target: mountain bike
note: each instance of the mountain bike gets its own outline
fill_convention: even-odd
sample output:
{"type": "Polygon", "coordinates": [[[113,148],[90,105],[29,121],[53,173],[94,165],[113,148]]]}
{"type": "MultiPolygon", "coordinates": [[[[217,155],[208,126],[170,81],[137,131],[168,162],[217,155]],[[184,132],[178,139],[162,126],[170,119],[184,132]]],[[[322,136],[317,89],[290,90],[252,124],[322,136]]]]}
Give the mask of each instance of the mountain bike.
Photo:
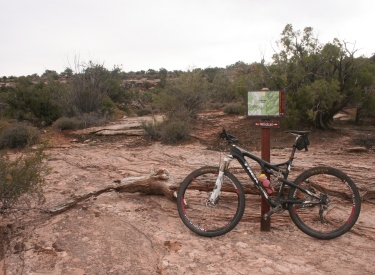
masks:
{"type": "Polygon", "coordinates": [[[243,215],[245,207],[245,193],[242,185],[229,169],[230,162],[235,159],[239,162],[243,169],[269,205],[271,210],[263,215],[262,219],[268,219],[273,214],[288,210],[292,220],[297,227],[306,234],[319,239],[332,239],[340,236],[349,231],[354,225],[359,217],[361,206],[361,201],[358,189],[349,176],[337,169],[325,166],[315,167],[302,172],[294,181],[287,180],[289,175],[296,151],[304,149],[307,151],[310,143],[308,136],[309,131],[288,130],[284,132],[294,135],[295,139],[289,159],[283,163],[272,164],[254,155],[238,146],[238,139],[223,129],[219,136],[226,143],[230,146],[230,152],[224,158],[219,167],[207,166],[198,169],[189,174],[181,184],[177,194],[177,206],[179,215],[185,225],[192,231],[201,236],[210,237],[220,236],[229,232],[239,223],[243,215]],[[276,177],[279,185],[278,191],[271,193],[270,186],[263,186],[262,182],[254,173],[247,160],[248,158],[259,164],[262,172],[266,175],[276,177]]]}

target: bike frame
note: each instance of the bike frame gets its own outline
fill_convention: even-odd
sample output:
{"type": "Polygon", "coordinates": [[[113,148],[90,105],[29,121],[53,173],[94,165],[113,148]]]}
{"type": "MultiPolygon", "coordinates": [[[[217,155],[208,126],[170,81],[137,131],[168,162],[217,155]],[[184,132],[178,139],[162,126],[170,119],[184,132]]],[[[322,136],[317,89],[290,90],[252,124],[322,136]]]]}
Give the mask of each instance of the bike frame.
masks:
{"type": "Polygon", "coordinates": [[[293,146],[291,155],[288,161],[277,164],[272,164],[254,155],[242,148],[236,145],[232,145],[229,155],[225,157],[223,162],[220,167],[214,190],[210,196],[209,201],[214,204],[220,192],[223,178],[224,172],[229,167],[229,163],[235,158],[241,165],[255,185],[260,191],[262,196],[266,199],[267,203],[275,209],[266,214],[265,215],[265,219],[276,211],[281,208],[281,206],[287,203],[300,204],[324,204],[323,198],[322,198],[301,187],[297,184],[288,180],[289,175],[296,151],[296,147],[297,141],[300,136],[296,134],[296,139],[293,146]],[[248,157],[258,163],[261,167],[262,173],[271,174],[275,174],[271,171],[277,172],[279,181],[281,181],[281,185],[277,197],[273,201],[254,173],[250,166],[244,157],[248,157]],[[285,198],[284,189],[286,185],[296,188],[302,192],[307,194],[319,200],[318,201],[290,200],[285,198]],[[281,166],[286,166],[286,169],[282,169],[281,166]]]}

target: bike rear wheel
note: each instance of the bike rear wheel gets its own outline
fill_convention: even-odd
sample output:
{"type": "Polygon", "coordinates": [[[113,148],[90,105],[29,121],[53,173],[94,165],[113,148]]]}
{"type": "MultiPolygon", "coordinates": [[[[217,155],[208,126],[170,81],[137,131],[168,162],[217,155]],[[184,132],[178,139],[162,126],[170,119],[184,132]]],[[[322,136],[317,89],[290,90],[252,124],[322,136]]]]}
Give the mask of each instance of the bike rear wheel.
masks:
{"type": "Polygon", "coordinates": [[[232,230],[240,221],[244,212],[245,204],[245,197],[243,189],[240,183],[236,177],[228,171],[224,172],[221,191],[215,203],[210,203],[208,200],[214,188],[219,171],[219,167],[203,167],[190,173],[180,186],[177,197],[177,206],[179,215],[185,225],[192,231],[199,235],[209,237],[213,237],[222,235],[232,230]]]}
{"type": "Polygon", "coordinates": [[[303,204],[289,204],[289,210],[290,216],[297,227],[306,234],[319,239],[332,239],[341,236],[352,228],[356,222],[360,214],[361,202],[359,191],[351,179],[344,173],[334,168],[328,167],[315,167],[300,174],[294,182],[297,185],[319,196],[322,196],[327,203],[323,204],[313,204],[319,200],[295,188],[291,187],[289,194],[289,199],[303,200],[307,202],[303,204]]]}

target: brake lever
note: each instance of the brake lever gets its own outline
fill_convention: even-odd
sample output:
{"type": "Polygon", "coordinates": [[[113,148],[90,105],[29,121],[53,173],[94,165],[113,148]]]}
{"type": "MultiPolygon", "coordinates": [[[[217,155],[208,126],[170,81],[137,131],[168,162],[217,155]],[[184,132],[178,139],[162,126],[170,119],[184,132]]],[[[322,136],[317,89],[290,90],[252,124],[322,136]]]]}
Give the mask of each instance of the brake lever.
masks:
{"type": "Polygon", "coordinates": [[[227,134],[227,139],[228,141],[232,141],[234,144],[238,144],[238,142],[239,142],[237,138],[230,134],[227,134]]]}
{"type": "Polygon", "coordinates": [[[228,139],[227,136],[226,130],[223,128],[221,133],[219,135],[220,138],[224,139],[228,139]]]}
{"type": "Polygon", "coordinates": [[[224,139],[229,142],[231,142],[235,144],[238,144],[239,141],[238,140],[236,137],[230,134],[227,134],[225,129],[224,127],[222,131],[219,135],[220,138],[224,139]]]}

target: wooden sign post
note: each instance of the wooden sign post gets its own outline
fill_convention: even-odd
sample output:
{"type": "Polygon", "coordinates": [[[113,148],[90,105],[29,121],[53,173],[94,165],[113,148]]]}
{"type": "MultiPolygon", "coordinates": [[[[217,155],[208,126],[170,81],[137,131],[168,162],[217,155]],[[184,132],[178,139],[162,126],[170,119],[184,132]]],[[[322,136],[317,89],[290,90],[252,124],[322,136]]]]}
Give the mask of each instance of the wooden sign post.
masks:
{"type": "MultiPolygon", "coordinates": [[[[261,120],[255,122],[254,126],[261,128],[261,158],[265,161],[270,162],[270,134],[271,128],[280,126],[278,119],[285,116],[285,91],[271,91],[267,88],[265,88],[260,91],[248,92],[247,97],[247,116],[250,118],[258,118],[261,120]]],[[[271,225],[271,220],[270,216],[266,221],[263,216],[270,211],[270,207],[266,200],[261,196],[261,221],[260,225],[261,231],[270,231],[271,225]]],[[[266,173],[267,178],[270,179],[270,175],[266,173]]]]}
{"type": "MultiPolygon", "coordinates": [[[[270,163],[270,128],[263,128],[262,126],[261,133],[261,158],[266,161],[270,163]]],[[[265,214],[269,212],[270,210],[270,206],[262,196],[261,199],[261,223],[260,225],[261,231],[270,231],[271,223],[271,217],[270,217],[266,220],[263,218],[265,214]]],[[[270,179],[270,175],[266,173],[267,178],[270,179]]]]}

